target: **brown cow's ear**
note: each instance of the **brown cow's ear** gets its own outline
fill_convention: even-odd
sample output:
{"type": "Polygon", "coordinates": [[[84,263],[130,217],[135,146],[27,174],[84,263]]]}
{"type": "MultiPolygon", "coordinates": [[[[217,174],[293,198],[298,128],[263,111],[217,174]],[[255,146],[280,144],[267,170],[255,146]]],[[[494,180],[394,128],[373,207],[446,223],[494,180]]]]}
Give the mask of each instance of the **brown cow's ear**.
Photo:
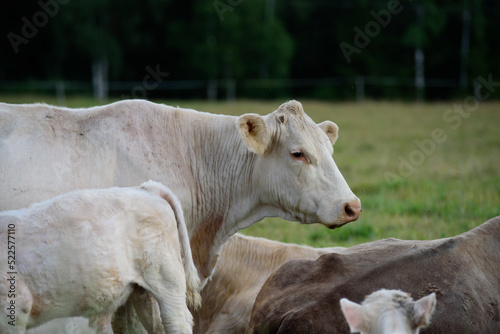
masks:
{"type": "Polygon", "coordinates": [[[334,145],[338,138],[338,133],[339,129],[336,123],[329,121],[325,121],[317,125],[327,134],[331,142],[333,146],[334,145]]]}
{"type": "Polygon", "coordinates": [[[367,326],[368,320],[366,316],[362,305],[356,303],[349,300],[345,298],[341,298],[340,303],[342,312],[349,326],[351,333],[360,332],[365,332],[367,326]]]}
{"type": "Polygon", "coordinates": [[[435,293],[431,293],[430,295],[423,297],[415,302],[413,307],[414,313],[413,321],[412,325],[416,328],[425,327],[430,324],[430,320],[437,304],[436,297],[435,293]]]}
{"type": "Polygon", "coordinates": [[[271,137],[270,132],[266,125],[265,121],[263,117],[257,114],[246,114],[239,117],[237,121],[238,129],[242,137],[245,144],[249,150],[257,154],[262,154],[266,151],[269,146],[271,141],[271,137]]]}

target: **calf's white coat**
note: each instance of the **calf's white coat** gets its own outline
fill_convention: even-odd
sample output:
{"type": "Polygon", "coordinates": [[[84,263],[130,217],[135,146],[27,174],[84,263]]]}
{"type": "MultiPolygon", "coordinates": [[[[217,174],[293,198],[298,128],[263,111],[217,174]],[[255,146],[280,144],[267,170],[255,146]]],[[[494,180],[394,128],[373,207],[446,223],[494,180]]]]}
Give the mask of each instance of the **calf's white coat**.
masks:
{"type": "Polygon", "coordinates": [[[125,302],[136,286],[140,286],[151,293],[158,302],[165,333],[192,333],[192,317],[186,305],[186,298],[192,306],[199,307],[201,300],[199,293],[200,281],[192,259],[188,236],[180,204],[173,193],[163,185],[150,181],[136,188],[117,188],[75,191],[19,210],[0,212],[0,247],[7,250],[9,230],[15,246],[15,261],[10,268],[5,260],[0,262],[0,333],[24,333],[24,329],[35,327],[55,318],[82,316],[88,318],[90,326],[100,333],[107,333],[110,327],[111,317],[118,307],[125,302]],[[9,305],[15,305],[15,312],[10,312],[9,305]]]}

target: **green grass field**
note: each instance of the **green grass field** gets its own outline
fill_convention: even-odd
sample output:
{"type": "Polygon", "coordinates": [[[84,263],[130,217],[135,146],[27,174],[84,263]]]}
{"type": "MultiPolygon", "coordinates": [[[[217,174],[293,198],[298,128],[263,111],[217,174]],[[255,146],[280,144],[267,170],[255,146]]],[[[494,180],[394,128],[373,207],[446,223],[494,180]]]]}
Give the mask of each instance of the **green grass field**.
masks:
{"type": "MultiPolygon", "coordinates": [[[[246,234],[284,241],[317,246],[347,246],[378,239],[392,237],[407,239],[431,239],[452,236],[468,230],[495,216],[500,214],[500,102],[483,102],[476,106],[469,99],[465,109],[460,101],[426,104],[419,104],[392,102],[341,103],[310,101],[301,101],[307,113],[317,122],[328,119],[338,123],[340,130],[340,135],[335,147],[334,159],[354,193],[361,199],[363,211],[359,220],[335,230],[330,230],[320,225],[301,225],[275,218],[269,218],[241,232],[246,234]]],[[[240,101],[230,104],[223,102],[157,100],[163,103],[215,113],[240,115],[249,112],[266,114],[276,109],[282,101],[240,101]]],[[[56,103],[54,98],[25,95],[19,96],[0,96],[1,102],[22,103],[39,102],[56,103]]],[[[74,97],[66,99],[66,104],[71,107],[84,107],[98,104],[90,98],[74,97]]]]}

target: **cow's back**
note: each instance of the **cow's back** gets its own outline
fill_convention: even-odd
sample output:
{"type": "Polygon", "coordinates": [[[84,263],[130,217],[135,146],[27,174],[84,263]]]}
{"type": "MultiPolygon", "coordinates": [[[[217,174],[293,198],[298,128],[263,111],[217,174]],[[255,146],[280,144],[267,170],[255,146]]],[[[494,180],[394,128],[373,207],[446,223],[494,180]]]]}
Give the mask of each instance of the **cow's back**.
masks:
{"type": "Polygon", "coordinates": [[[48,199],[63,193],[79,189],[108,187],[113,186],[132,186],[154,178],[155,175],[143,176],[144,169],[141,162],[148,158],[149,153],[141,151],[152,146],[146,143],[154,133],[153,128],[145,130],[145,125],[158,123],[152,117],[156,105],[146,101],[123,101],[108,105],[84,109],[73,109],[56,107],[43,104],[23,105],[0,104],[0,177],[2,188],[0,196],[0,211],[26,207],[33,203],[48,199]]]}
{"type": "Polygon", "coordinates": [[[272,333],[348,333],[349,329],[340,310],[339,300],[344,297],[360,303],[366,295],[381,288],[405,290],[415,298],[420,298],[433,292],[437,295],[437,307],[430,326],[420,333],[497,333],[500,326],[500,279],[498,266],[500,258],[499,217],[484,224],[491,229],[479,228],[456,237],[432,241],[383,240],[353,247],[339,254],[326,254],[315,261],[301,260],[288,262],[268,279],[259,293],[252,312],[252,325],[254,332],[265,331],[272,333]]]}

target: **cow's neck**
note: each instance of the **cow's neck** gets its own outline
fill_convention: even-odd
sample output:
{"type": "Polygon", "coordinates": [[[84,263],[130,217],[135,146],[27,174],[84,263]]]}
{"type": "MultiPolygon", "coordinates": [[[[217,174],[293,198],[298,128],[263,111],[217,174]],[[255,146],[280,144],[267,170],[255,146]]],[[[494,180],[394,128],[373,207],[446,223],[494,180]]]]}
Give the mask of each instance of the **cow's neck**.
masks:
{"type": "MultiPolygon", "coordinates": [[[[213,116],[208,118],[205,114],[202,126],[186,128],[184,133],[197,132],[189,135],[193,140],[189,141],[189,148],[184,151],[189,153],[185,160],[189,163],[187,168],[194,185],[190,190],[190,198],[183,201],[191,204],[185,209],[192,245],[196,245],[193,249],[193,258],[201,274],[205,278],[210,276],[217,260],[218,254],[224,242],[242,226],[248,226],[263,218],[259,213],[257,195],[253,190],[251,179],[255,161],[255,155],[244,146],[235,124],[235,117],[213,116]]],[[[184,126],[189,126],[189,122],[185,122],[184,126]]]]}
{"type": "MultiPolygon", "coordinates": [[[[155,112],[153,118],[147,118],[134,111],[132,115],[143,133],[147,134],[135,154],[133,161],[138,167],[130,166],[131,162],[126,160],[123,169],[130,172],[132,176],[124,179],[123,183],[131,183],[135,176],[138,184],[149,178],[166,184],[181,200],[191,241],[194,262],[204,278],[209,277],[216,263],[218,255],[224,242],[234,233],[255,223],[267,216],[278,216],[275,207],[262,205],[261,185],[255,186],[253,178],[257,156],[249,151],[243,142],[236,125],[237,117],[210,114],[162,106],[163,112],[155,112]],[[144,159],[148,160],[149,169],[143,170],[144,159]],[[134,170],[141,171],[134,175],[134,170]]],[[[130,141],[137,139],[131,136],[130,141]]]]}

